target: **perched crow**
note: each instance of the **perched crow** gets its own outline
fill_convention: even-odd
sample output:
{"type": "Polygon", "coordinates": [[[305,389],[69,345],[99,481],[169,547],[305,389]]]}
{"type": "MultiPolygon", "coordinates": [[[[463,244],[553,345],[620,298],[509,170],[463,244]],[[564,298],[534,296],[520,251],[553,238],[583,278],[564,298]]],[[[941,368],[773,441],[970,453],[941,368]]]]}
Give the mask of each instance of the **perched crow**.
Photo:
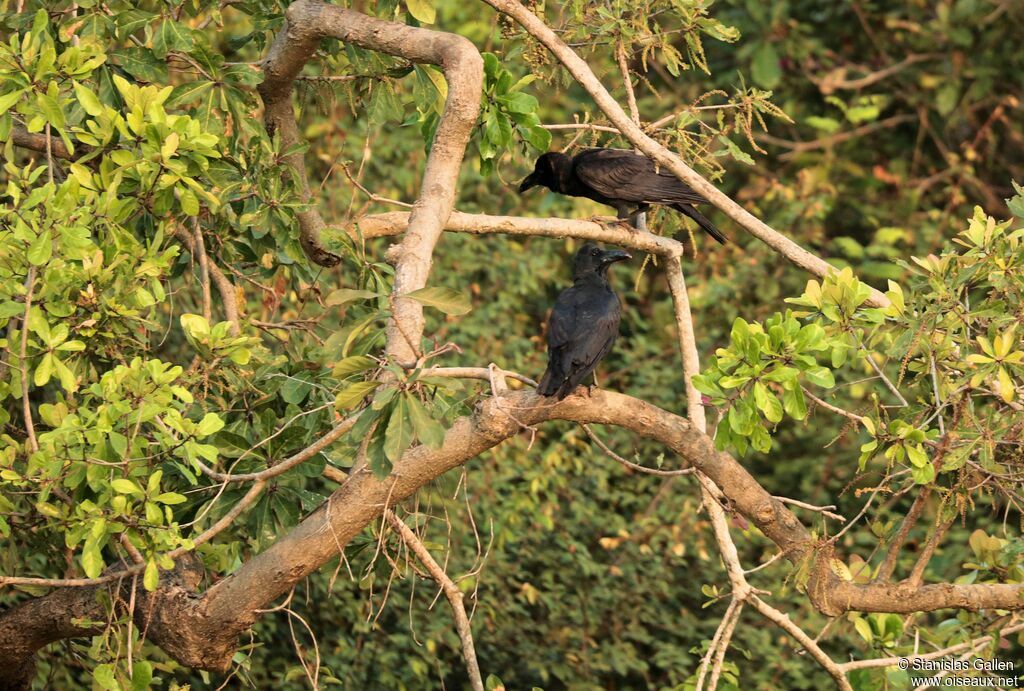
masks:
{"type": "Polygon", "coordinates": [[[621,149],[591,148],[582,151],[573,157],[559,152],[544,153],[536,162],[534,171],[524,179],[519,188],[520,193],[540,184],[555,192],[571,196],[584,197],[615,208],[619,219],[625,220],[647,210],[653,204],[669,206],[696,221],[702,229],[720,243],[725,244],[727,239],[710,221],[694,208],[693,204],[706,203],[705,199],[669,172],[657,170],[653,161],[642,155],[621,149]]]}
{"type": "Polygon", "coordinates": [[[619,299],[607,281],[607,270],[612,263],[632,258],[623,250],[603,250],[590,241],[581,247],[574,259],[573,286],[562,291],[556,301],[548,322],[548,366],[538,386],[538,392],[544,396],[554,396],[559,400],[565,398],[593,372],[598,364],[609,352],[618,334],[621,311],[619,299]]]}

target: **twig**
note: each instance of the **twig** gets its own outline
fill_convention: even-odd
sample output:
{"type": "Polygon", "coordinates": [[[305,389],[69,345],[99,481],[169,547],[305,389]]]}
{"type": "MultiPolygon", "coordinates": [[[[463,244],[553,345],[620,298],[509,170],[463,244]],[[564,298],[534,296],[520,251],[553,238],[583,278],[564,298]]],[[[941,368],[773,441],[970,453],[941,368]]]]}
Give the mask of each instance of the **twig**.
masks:
{"type": "MultiPolygon", "coordinates": [[[[733,598],[732,602],[736,605],[731,618],[723,618],[722,625],[724,629],[721,634],[718,645],[718,649],[711,666],[710,676],[707,688],[711,691],[715,690],[719,681],[723,667],[726,653],[730,645],[732,637],[744,607],[745,601],[733,598]]],[[[701,689],[699,680],[696,689],[701,689]]]]}
{"type": "Polygon", "coordinates": [[[209,261],[206,253],[203,235],[199,222],[198,217],[193,220],[193,236],[195,241],[193,254],[198,257],[200,268],[200,275],[202,295],[202,308],[204,317],[208,323],[212,323],[212,303],[210,283],[209,261]]]}
{"type": "Polygon", "coordinates": [[[756,140],[790,150],[778,157],[782,160],[788,160],[794,158],[802,153],[819,149],[826,149],[847,141],[859,138],[883,129],[891,128],[917,119],[917,115],[907,114],[899,114],[888,118],[863,125],[850,130],[807,141],[791,141],[783,139],[764,133],[755,134],[756,140]]]}
{"type": "Polygon", "coordinates": [[[877,580],[883,582],[890,579],[894,571],[899,554],[911,530],[917,522],[931,493],[929,489],[925,488],[918,494],[905,517],[897,534],[890,545],[885,558],[879,569],[877,580]]]}
{"type": "Polygon", "coordinates": [[[47,122],[45,129],[45,139],[48,176],[49,183],[52,185],[54,181],[54,166],[52,146],[51,125],[47,122]]]}
{"type": "Polygon", "coordinates": [[[343,161],[338,164],[349,181],[362,192],[372,201],[382,203],[400,206],[406,208],[413,208],[412,204],[384,197],[376,194],[369,190],[358,181],[351,173],[347,166],[343,161]]]}
{"type": "Polygon", "coordinates": [[[25,308],[21,328],[20,351],[19,359],[23,409],[23,414],[29,445],[32,452],[38,452],[39,446],[35,433],[29,396],[29,386],[27,362],[27,345],[30,313],[32,304],[36,274],[36,268],[33,264],[29,268],[26,280],[26,287],[25,308]]]}
{"type": "Polygon", "coordinates": [[[939,390],[939,385],[934,354],[929,354],[931,379],[938,417],[938,421],[940,434],[945,435],[945,428],[943,416],[941,413],[943,406],[939,390]]]}
{"type": "Polygon", "coordinates": [[[936,519],[936,525],[926,544],[907,579],[907,582],[914,585],[921,585],[924,572],[933,555],[942,539],[955,520],[955,517],[942,522],[941,517],[941,506],[936,519]]]}
{"type": "Polygon", "coordinates": [[[456,627],[461,640],[463,655],[472,688],[476,691],[483,691],[484,687],[475,651],[470,622],[465,610],[463,594],[410,528],[388,508],[384,513],[388,522],[399,534],[410,550],[416,554],[433,578],[442,588],[451,606],[456,627]]]}
{"type": "MultiPolygon", "coordinates": [[[[220,482],[241,482],[256,481],[263,482],[278,476],[316,455],[350,431],[360,416],[356,414],[348,417],[319,439],[297,453],[275,465],[258,472],[233,474],[215,471],[198,460],[194,461],[204,474],[220,482]]],[[[265,443],[269,438],[260,443],[265,443]]]]}
{"type": "Polygon", "coordinates": [[[581,425],[588,436],[601,450],[617,462],[630,469],[647,474],[671,477],[691,474],[695,472],[693,467],[676,470],[664,470],[647,467],[632,462],[622,457],[611,449],[591,430],[590,426],[586,424],[581,425]]]}
{"type": "Polygon", "coordinates": [[[785,552],[779,551],[766,561],[755,567],[744,570],[744,575],[749,575],[765,568],[785,556],[785,552]]]}
{"type": "Polygon", "coordinates": [[[783,496],[775,495],[774,498],[781,502],[806,509],[811,511],[820,513],[827,517],[844,523],[846,520],[844,516],[831,512],[837,508],[835,505],[817,506],[783,496]]]}
{"type": "Polygon", "coordinates": [[[818,397],[806,388],[801,386],[801,388],[806,397],[812,400],[816,405],[860,424],[863,424],[864,417],[833,405],[818,397]]]}
{"type": "Polygon", "coordinates": [[[852,691],[852,687],[845,675],[846,668],[832,660],[820,647],[816,642],[812,639],[784,613],[772,607],[755,595],[751,595],[748,601],[754,609],[788,633],[804,647],[811,655],[833,678],[839,691],[852,691]]]}
{"type": "Polygon", "coordinates": [[[896,397],[900,402],[902,407],[907,407],[909,404],[892,381],[887,376],[878,364],[874,360],[872,352],[867,349],[862,343],[857,343],[865,354],[866,359],[879,377],[880,377],[887,387],[896,397]]]}
{"type": "MultiPolygon", "coordinates": [[[[978,638],[935,651],[930,653],[914,655],[912,659],[927,660],[939,659],[968,649],[973,650],[993,640],[993,635],[989,634],[978,638]]],[[[836,665],[844,673],[854,670],[879,667],[887,667],[896,664],[909,656],[902,657],[891,657],[850,661],[836,665]]],[[[1024,623],[1019,623],[1002,629],[999,633],[1000,638],[1024,630],[1024,623]]]]}
{"type": "MultiPolygon", "coordinates": [[[[834,78],[830,79],[829,75],[821,79],[811,77],[811,81],[818,85],[823,94],[830,94],[837,90],[858,90],[876,83],[902,71],[914,64],[936,58],[938,54],[911,54],[901,61],[856,79],[834,78]]],[[[834,70],[831,74],[837,74],[834,70]]]]}

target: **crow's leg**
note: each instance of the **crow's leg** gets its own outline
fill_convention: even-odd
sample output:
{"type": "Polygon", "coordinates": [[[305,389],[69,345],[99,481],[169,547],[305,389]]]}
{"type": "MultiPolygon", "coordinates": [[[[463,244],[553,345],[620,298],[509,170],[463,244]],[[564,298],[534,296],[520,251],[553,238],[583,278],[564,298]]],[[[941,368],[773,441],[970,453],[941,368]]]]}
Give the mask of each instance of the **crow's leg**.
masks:
{"type": "Polygon", "coordinates": [[[640,203],[630,217],[631,225],[638,230],[644,231],[648,231],[645,214],[649,211],[650,206],[645,203],[640,203]]]}

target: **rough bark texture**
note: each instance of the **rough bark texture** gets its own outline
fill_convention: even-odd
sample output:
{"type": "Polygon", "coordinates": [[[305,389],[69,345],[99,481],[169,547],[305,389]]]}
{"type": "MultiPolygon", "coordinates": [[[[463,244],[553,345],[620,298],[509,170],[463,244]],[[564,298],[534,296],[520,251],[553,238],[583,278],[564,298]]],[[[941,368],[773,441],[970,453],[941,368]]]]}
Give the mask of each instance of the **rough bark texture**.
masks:
{"type": "Polygon", "coordinates": [[[141,627],[148,627],[150,633],[170,655],[183,662],[176,651],[203,647],[204,641],[194,640],[176,646],[175,637],[189,636],[189,631],[179,631],[176,619],[182,599],[195,598],[194,592],[204,574],[201,561],[191,553],[179,559],[173,572],[163,573],[161,586],[155,593],[148,593],[142,588],[141,579],[130,577],[98,586],[58,589],[46,596],[29,600],[0,614],[0,689],[11,690],[30,689],[35,672],[34,657],[37,651],[50,644],[63,639],[96,635],[104,631],[112,602],[118,612],[125,612],[132,585],[137,588],[137,605],[134,614],[136,623],[141,627]],[[82,626],[80,622],[104,622],[95,626],[82,626]]]}
{"type": "MultiPolygon", "coordinates": [[[[258,87],[266,108],[265,117],[268,131],[280,133],[284,147],[300,141],[291,101],[292,83],[323,37],[329,37],[416,62],[440,66],[449,85],[446,103],[426,165],[420,193],[409,219],[407,231],[399,249],[394,286],[394,316],[388,324],[388,355],[404,364],[414,364],[423,328],[422,304],[402,296],[423,287],[430,272],[432,251],[453,208],[459,172],[469,138],[478,114],[483,75],[483,60],[473,43],[458,35],[375,19],[359,13],[313,0],[298,0],[286,10],[286,26],[276,38],[264,63],[265,81],[258,87]]],[[[303,246],[311,260],[324,266],[334,266],[340,260],[323,247],[320,237],[325,225],[315,207],[298,215],[303,246]]],[[[310,195],[302,154],[294,154],[287,159],[298,173],[307,200],[310,195]]]]}

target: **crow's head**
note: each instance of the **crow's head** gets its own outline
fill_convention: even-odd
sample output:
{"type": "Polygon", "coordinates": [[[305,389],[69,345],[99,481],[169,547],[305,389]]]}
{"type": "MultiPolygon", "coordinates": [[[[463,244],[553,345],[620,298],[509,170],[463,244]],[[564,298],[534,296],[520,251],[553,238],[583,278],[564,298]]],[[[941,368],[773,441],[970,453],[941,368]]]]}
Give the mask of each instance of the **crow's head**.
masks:
{"type": "Polygon", "coordinates": [[[603,250],[595,243],[587,242],[577,252],[574,262],[574,280],[589,274],[596,274],[602,277],[606,275],[609,266],[616,262],[631,259],[631,254],[619,249],[603,250]]]}
{"type": "Polygon", "coordinates": [[[542,185],[554,191],[559,191],[561,186],[558,182],[566,177],[571,167],[571,157],[561,152],[548,152],[539,157],[536,162],[534,171],[523,180],[518,191],[522,193],[535,186],[542,185]]]}

